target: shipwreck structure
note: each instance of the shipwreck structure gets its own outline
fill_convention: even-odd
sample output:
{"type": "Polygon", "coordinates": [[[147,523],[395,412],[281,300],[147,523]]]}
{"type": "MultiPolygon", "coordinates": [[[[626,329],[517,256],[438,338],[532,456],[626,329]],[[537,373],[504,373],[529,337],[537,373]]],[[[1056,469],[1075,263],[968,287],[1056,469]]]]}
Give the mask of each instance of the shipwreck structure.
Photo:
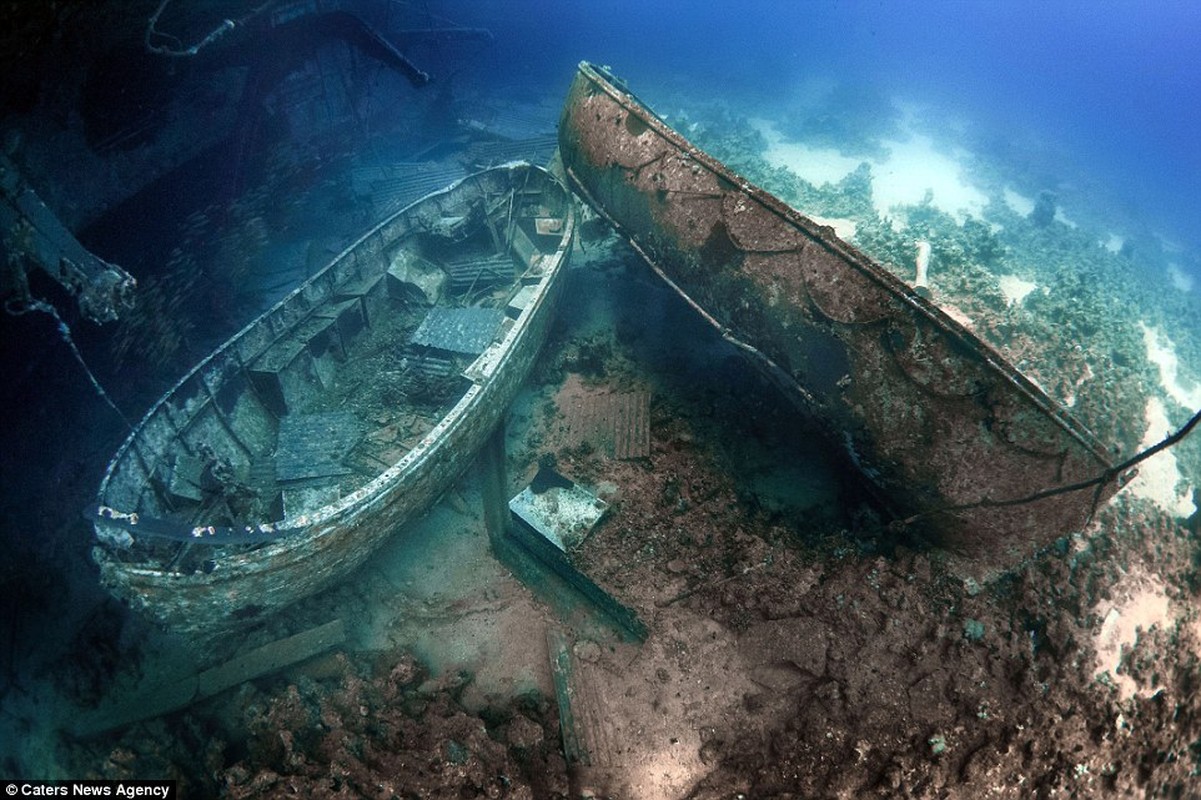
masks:
{"type": "Polygon", "coordinates": [[[466,470],[511,403],[547,337],[574,242],[576,219],[569,193],[550,172],[521,161],[471,175],[381,220],[305,282],[197,364],[147,412],[112,458],[97,493],[93,557],[108,590],[170,629],[202,641],[239,628],[333,585],[360,565],[405,523],[423,511],[466,470]]]}
{"type": "Polygon", "coordinates": [[[1121,481],[1107,480],[1094,487],[1070,488],[1113,470],[1105,447],[1077,420],[976,335],[860,251],[689,143],[604,69],[583,62],[570,89],[560,123],[560,149],[572,187],[617,228],[661,277],[760,367],[809,415],[819,422],[897,519],[920,520],[941,543],[972,558],[983,569],[1005,567],[1087,523],[1096,505],[1111,496],[1121,481]]]}

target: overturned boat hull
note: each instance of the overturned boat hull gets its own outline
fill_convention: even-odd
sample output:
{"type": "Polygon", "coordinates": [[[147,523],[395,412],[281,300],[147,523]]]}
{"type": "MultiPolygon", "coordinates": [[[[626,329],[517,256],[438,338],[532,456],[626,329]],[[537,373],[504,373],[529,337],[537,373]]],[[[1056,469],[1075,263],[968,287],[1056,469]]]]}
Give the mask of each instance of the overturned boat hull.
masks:
{"type": "Polygon", "coordinates": [[[109,590],[170,629],[204,638],[256,621],[342,579],[462,474],[510,404],[545,341],[572,247],[576,223],[570,194],[549,172],[527,164],[511,164],[472,175],[401,210],[364,235],[311,278],[198,365],[152,407],[113,459],[99,488],[94,556],[109,590]]]}
{"type": "Polygon", "coordinates": [[[1096,501],[1106,499],[1117,487],[1112,481],[1099,494],[1092,487],[1012,504],[1048,489],[1090,479],[1111,467],[1105,450],[1081,424],[977,337],[864,254],[690,144],[602,68],[580,64],[560,122],[560,150],[572,187],[626,236],[649,264],[819,422],[898,517],[917,516],[943,543],[995,568],[1009,565],[1087,523],[1096,501]]]}

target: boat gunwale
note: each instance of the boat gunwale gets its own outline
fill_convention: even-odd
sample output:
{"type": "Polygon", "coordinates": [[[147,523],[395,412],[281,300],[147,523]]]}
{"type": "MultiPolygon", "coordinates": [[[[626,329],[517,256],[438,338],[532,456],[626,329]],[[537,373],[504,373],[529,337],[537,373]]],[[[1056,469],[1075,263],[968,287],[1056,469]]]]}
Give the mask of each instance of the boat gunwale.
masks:
{"type": "MultiPolygon", "coordinates": [[[[1111,455],[1102,443],[1082,421],[1043,391],[991,345],[945,312],[936,304],[920,296],[902,280],[853,246],[839,239],[828,226],[821,226],[799,211],[752,182],[694,144],[654,112],[650,106],[621,85],[623,81],[597,65],[581,60],[577,72],[616,101],[621,107],[634,114],[652,130],[683,154],[699,163],[715,175],[736,187],[738,191],[787,223],[792,225],[884,290],[977,354],[986,367],[1008,382],[1080,444],[1107,470],[1114,465],[1111,455]]],[[[714,321],[709,312],[698,305],[708,320],[714,321]]],[[[725,334],[726,328],[718,321],[719,328],[725,334]]],[[[595,199],[589,198],[589,204],[596,207],[595,199]]]]}
{"type": "MultiPolygon", "coordinates": [[[[338,500],[290,520],[279,520],[233,527],[248,534],[271,533],[271,539],[240,542],[235,539],[222,540],[217,546],[262,544],[252,550],[223,556],[222,563],[230,569],[295,548],[299,542],[319,536],[346,515],[367,509],[372,503],[389,497],[389,485],[402,483],[407,474],[416,474],[420,465],[436,451],[448,432],[468,416],[472,407],[517,348],[517,342],[529,329],[529,322],[543,306],[554,278],[569,256],[577,221],[569,188],[547,168],[522,160],[514,160],[466,175],[448,185],[424,195],[376,223],[330,259],[328,263],[231,336],[189,370],[149,408],[110,460],[97,492],[100,501],[93,518],[97,524],[126,523],[127,529],[136,529],[137,514],[112,508],[103,502],[114,471],[130,451],[144,464],[145,458],[137,444],[148,422],[190,381],[199,376],[206,392],[195,413],[214,402],[212,389],[203,378],[203,372],[266,320],[327,274],[371,238],[420,205],[442,195],[448,195],[479,176],[502,170],[528,169],[540,173],[543,179],[563,191],[565,224],[554,249],[539,255],[544,267],[531,299],[499,341],[491,343],[488,348],[502,354],[492,362],[483,381],[473,379],[459,400],[405,454],[369,482],[338,500]]],[[[95,537],[106,558],[120,564],[121,571],[130,575],[179,577],[179,573],[147,566],[148,561],[122,561],[100,537],[95,537]]],[[[191,529],[193,538],[187,541],[204,544],[206,531],[216,531],[213,527],[180,525],[191,529]]],[[[239,371],[247,368],[236,349],[232,362],[239,371]]],[[[175,438],[182,435],[171,414],[166,414],[175,438]]],[[[276,336],[274,342],[288,333],[290,326],[276,336]]],[[[196,413],[189,415],[189,425],[196,413]]]]}

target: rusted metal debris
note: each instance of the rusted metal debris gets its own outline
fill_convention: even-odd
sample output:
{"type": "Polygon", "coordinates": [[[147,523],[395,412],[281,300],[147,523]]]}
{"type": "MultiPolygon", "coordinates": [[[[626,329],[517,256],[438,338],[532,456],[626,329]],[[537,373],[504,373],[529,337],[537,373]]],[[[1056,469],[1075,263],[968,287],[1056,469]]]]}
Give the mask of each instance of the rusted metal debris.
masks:
{"type": "Polygon", "coordinates": [[[622,233],[663,278],[821,424],[896,515],[919,515],[945,545],[968,555],[984,568],[1007,566],[1087,523],[1096,502],[1111,497],[1119,482],[1108,482],[1098,497],[1091,487],[1006,506],[994,504],[1089,479],[1111,467],[1106,451],[1086,428],[979,338],[861,252],[689,143],[604,70],[583,62],[569,92],[560,124],[560,154],[575,189],[622,233]]]}
{"type": "MultiPolygon", "coordinates": [[[[541,466],[531,483],[518,494],[508,500],[503,519],[494,519],[491,532],[494,552],[533,588],[543,590],[548,588],[541,571],[547,570],[562,582],[552,593],[568,590],[616,625],[623,636],[635,641],[645,641],[650,630],[633,608],[627,606],[583,571],[574,558],[575,553],[608,510],[608,504],[590,491],[547,466],[541,466]]],[[[502,475],[500,449],[493,440],[484,448],[486,493],[499,488],[502,475]]]]}
{"type": "Polygon", "coordinates": [[[0,155],[0,231],[4,232],[4,245],[14,266],[0,280],[0,300],[21,305],[29,302],[25,269],[39,268],[77,299],[81,313],[93,322],[99,324],[116,320],[132,307],[136,280],[121,267],[105,261],[84,248],[42,201],[7,157],[0,155]]]}

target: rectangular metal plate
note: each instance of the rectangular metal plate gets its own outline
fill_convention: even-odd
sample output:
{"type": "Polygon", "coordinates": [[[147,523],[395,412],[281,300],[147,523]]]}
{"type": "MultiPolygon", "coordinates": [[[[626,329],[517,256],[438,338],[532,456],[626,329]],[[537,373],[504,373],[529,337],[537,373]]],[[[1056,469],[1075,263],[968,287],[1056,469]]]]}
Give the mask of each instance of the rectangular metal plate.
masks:
{"type": "Polygon", "coordinates": [[[480,355],[492,341],[504,317],[504,312],[498,309],[476,307],[464,308],[450,308],[434,307],[411,337],[411,344],[467,355],[480,355]]]}
{"type": "Polygon", "coordinates": [[[533,483],[509,501],[511,511],[563,551],[568,553],[583,541],[608,510],[608,504],[589,491],[551,470],[541,468],[533,483]]]}

